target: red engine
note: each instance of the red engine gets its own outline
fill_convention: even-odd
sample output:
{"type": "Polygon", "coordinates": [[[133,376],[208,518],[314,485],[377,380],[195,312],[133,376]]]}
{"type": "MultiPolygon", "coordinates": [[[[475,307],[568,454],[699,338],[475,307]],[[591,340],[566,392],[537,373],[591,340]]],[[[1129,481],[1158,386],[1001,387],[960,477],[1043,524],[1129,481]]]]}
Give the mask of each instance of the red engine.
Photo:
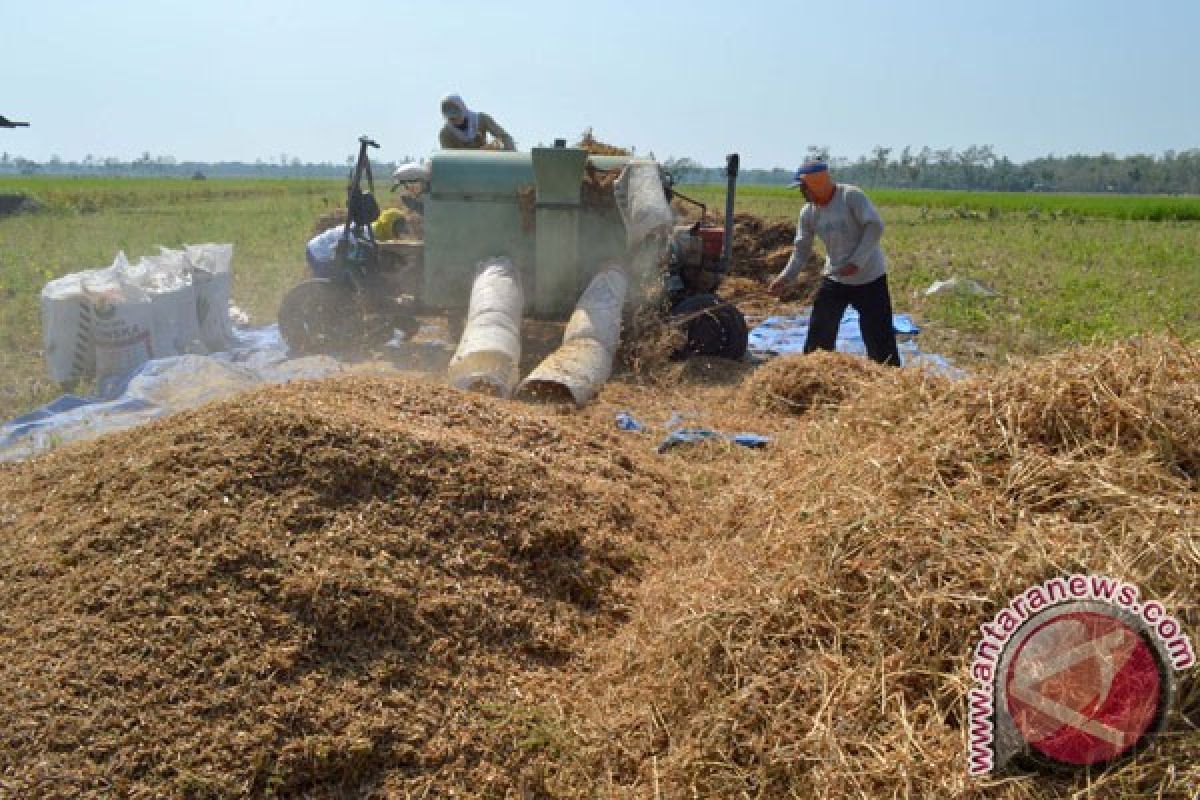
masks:
{"type": "Polygon", "coordinates": [[[702,241],[702,252],[705,259],[716,258],[721,258],[724,245],[724,236],[725,232],[723,228],[709,227],[702,227],[697,231],[702,241]]]}

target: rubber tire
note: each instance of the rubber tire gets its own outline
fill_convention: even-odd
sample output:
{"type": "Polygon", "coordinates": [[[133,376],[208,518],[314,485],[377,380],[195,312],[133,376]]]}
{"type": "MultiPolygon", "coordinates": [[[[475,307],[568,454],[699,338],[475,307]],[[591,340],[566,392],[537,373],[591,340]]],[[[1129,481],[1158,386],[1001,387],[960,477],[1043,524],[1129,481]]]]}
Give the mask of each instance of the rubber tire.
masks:
{"type": "Polygon", "coordinates": [[[671,308],[671,317],[686,319],[682,321],[687,338],[687,342],[672,354],[673,359],[680,360],[696,355],[713,356],[737,360],[743,359],[748,345],[748,331],[744,316],[733,304],[726,304],[713,294],[696,294],[684,298],[671,308]]]}

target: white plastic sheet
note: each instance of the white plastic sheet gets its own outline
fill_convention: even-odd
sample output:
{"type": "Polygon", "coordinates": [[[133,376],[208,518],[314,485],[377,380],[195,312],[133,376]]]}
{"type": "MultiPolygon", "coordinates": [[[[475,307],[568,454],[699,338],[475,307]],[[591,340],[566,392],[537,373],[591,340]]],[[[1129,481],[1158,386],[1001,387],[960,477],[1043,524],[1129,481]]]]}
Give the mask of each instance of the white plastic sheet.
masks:
{"type": "Polygon", "coordinates": [[[67,395],[0,426],[0,462],[22,459],[75,440],[86,439],[135,426],[162,416],[232,395],[259,384],[318,378],[343,370],[342,364],[324,355],[288,360],[286,347],[275,325],[235,333],[233,350],[212,355],[186,355],[150,360],[131,373],[101,382],[95,397],[67,395]]]}

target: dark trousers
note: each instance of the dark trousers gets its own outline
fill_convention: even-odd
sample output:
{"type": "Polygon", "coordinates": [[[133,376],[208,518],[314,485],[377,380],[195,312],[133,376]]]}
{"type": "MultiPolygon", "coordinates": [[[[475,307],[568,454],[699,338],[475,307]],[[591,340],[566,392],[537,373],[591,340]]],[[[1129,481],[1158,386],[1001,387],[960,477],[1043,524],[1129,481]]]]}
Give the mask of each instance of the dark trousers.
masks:
{"type": "Polygon", "coordinates": [[[847,306],[852,306],[859,314],[861,334],[870,360],[899,367],[900,361],[893,325],[892,310],[886,275],[871,282],[858,286],[839,283],[828,278],[823,278],[816,294],[804,348],[805,353],[821,350],[834,350],[839,326],[847,306]]]}

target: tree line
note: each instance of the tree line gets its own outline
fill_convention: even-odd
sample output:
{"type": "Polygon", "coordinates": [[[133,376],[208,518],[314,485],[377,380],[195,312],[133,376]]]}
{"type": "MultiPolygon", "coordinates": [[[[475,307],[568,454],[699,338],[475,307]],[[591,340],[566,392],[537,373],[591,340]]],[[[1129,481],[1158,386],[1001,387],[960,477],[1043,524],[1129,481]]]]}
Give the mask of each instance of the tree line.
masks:
{"type": "MultiPolygon", "coordinates": [[[[825,158],[836,171],[837,179],[867,187],[996,191],[1103,192],[1138,194],[1200,194],[1200,149],[1118,157],[1112,154],[1055,156],[1051,155],[1018,164],[995,153],[991,145],[974,145],[963,150],[904,147],[900,150],[879,146],[855,160],[831,156],[828,147],[809,146],[806,156],[825,158]]],[[[666,165],[680,183],[724,183],[724,167],[705,167],[688,157],[667,160],[666,165]]],[[[793,169],[743,170],[739,182],[766,184],[786,184],[792,181],[793,169]]]]}
{"type": "MultiPolygon", "coordinates": [[[[1082,192],[1142,194],[1200,194],[1200,148],[1149,155],[1116,156],[1112,154],[1047,156],[1020,163],[996,154],[991,145],[973,145],[962,150],[948,149],[875,147],[870,154],[854,159],[832,156],[828,147],[809,146],[807,156],[827,159],[841,180],[867,187],[1011,191],[1082,192]]],[[[69,175],[198,177],[278,177],[345,178],[355,158],[350,154],[344,162],[303,162],[284,153],[274,160],[258,159],[254,162],[219,162],[179,161],[168,155],[152,156],[148,151],[132,161],[88,155],[84,159],[67,161],[55,156],[42,163],[4,152],[0,156],[0,175],[69,175]]],[[[724,166],[709,167],[687,157],[667,159],[664,164],[679,183],[725,183],[724,166]]],[[[739,183],[785,185],[791,181],[794,167],[766,169],[741,169],[739,183]]],[[[384,180],[404,160],[376,163],[376,175],[384,180]]]]}
{"type": "MultiPolygon", "coordinates": [[[[82,160],[65,160],[55,155],[42,163],[4,152],[0,154],[0,175],[55,175],[137,177],[145,176],[195,178],[220,177],[265,177],[334,178],[346,177],[353,166],[356,156],[348,155],[343,163],[325,162],[304,162],[285,153],[272,160],[258,159],[253,162],[227,161],[218,162],[180,161],[169,155],[153,155],[148,152],[133,160],[88,155],[82,160]]],[[[386,180],[398,164],[409,158],[399,162],[372,162],[377,177],[386,180]]]]}

